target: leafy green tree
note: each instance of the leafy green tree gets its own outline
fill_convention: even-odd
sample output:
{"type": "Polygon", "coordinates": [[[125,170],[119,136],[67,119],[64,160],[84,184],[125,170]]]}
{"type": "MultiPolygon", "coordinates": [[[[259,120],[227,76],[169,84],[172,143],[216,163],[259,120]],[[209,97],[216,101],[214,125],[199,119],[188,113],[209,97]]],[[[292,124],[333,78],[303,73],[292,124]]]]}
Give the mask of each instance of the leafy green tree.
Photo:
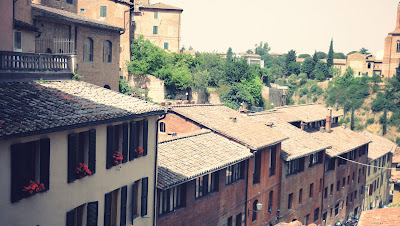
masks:
{"type": "Polygon", "coordinates": [[[344,53],[338,52],[334,52],[333,57],[333,59],[346,59],[346,55],[345,57],[344,53]]]}
{"type": "Polygon", "coordinates": [[[289,70],[289,65],[294,62],[295,64],[296,62],[296,52],[295,50],[291,50],[287,53],[286,57],[286,61],[285,64],[286,74],[289,76],[291,74],[289,70]]]}
{"type": "Polygon", "coordinates": [[[132,86],[131,88],[128,83],[129,82],[126,82],[122,76],[120,76],[119,81],[119,92],[127,95],[131,95],[133,92],[132,86]]]}
{"type": "Polygon", "coordinates": [[[354,53],[357,53],[359,51],[352,51],[350,52],[346,55],[350,55],[354,53]]]}
{"type": "Polygon", "coordinates": [[[227,52],[226,59],[228,61],[233,61],[233,54],[232,49],[233,48],[229,47],[227,52]]]}
{"type": "Polygon", "coordinates": [[[329,77],[329,72],[326,63],[322,62],[324,61],[319,61],[316,65],[314,71],[312,73],[312,77],[316,79],[321,81],[324,80],[329,77]]]}
{"type": "Polygon", "coordinates": [[[312,57],[308,54],[301,54],[297,57],[299,58],[303,58],[312,57]]]}
{"type": "Polygon", "coordinates": [[[362,54],[366,54],[366,55],[370,54],[368,50],[369,49],[367,49],[363,47],[362,47],[358,52],[362,54]]]}
{"type": "Polygon", "coordinates": [[[253,50],[250,49],[245,52],[248,54],[254,54],[253,50]]]}
{"type": "MultiPolygon", "coordinates": [[[[192,69],[192,73],[200,73],[196,75],[198,76],[194,76],[194,79],[208,80],[208,86],[211,86],[216,87],[223,79],[224,81],[225,67],[225,60],[220,56],[214,53],[196,53],[196,55],[195,59],[196,59],[198,63],[196,66],[196,68],[192,69]],[[200,78],[204,76],[208,78],[200,78]]],[[[198,82],[194,81],[192,81],[196,83],[198,82]]]]}
{"type": "Polygon", "coordinates": [[[329,51],[328,54],[327,63],[327,67],[329,68],[333,66],[333,59],[334,55],[333,46],[333,40],[332,38],[330,45],[329,51]]]}
{"type": "Polygon", "coordinates": [[[260,42],[260,43],[258,46],[256,43],[255,48],[255,54],[257,54],[261,56],[267,55],[269,53],[270,49],[269,44],[266,42],[260,42]]]}
{"type": "Polygon", "coordinates": [[[339,67],[333,66],[329,68],[328,67],[329,74],[333,77],[337,77],[341,75],[341,69],[339,67]]]}
{"type": "Polygon", "coordinates": [[[318,59],[326,59],[327,58],[327,54],[321,51],[318,51],[317,53],[318,59]]]}
{"type": "Polygon", "coordinates": [[[304,73],[308,75],[308,76],[311,75],[311,74],[314,69],[314,62],[312,58],[310,57],[306,57],[301,67],[301,73],[304,73]]]}
{"type": "Polygon", "coordinates": [[[289,74],[296,74],[296,75],[300,74],[300,67],[301,69],[300,63],[295,62],[291,62],[288,66],[287,71],[288,69],[289,74]]]}

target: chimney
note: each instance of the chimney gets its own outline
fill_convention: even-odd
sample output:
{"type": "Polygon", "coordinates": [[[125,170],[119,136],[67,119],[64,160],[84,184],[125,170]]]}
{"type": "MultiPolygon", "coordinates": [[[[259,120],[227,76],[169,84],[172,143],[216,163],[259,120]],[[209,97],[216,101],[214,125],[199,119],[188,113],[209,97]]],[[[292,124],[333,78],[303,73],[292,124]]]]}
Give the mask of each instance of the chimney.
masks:
{"type": "Polygon", "coordinates": [[[400,2],[399,2],[397,10],[397,14],[396,29],[395,27],[396,30],[400,29],[400,2]]]}
{"type": "Polygon", "coordinates": [[[328,113],[326,117],[326,124],[325,126],[326,132],[331,132],[331,128],[332,114],[332,109],[330,108],[328,108],[328,113]]]}

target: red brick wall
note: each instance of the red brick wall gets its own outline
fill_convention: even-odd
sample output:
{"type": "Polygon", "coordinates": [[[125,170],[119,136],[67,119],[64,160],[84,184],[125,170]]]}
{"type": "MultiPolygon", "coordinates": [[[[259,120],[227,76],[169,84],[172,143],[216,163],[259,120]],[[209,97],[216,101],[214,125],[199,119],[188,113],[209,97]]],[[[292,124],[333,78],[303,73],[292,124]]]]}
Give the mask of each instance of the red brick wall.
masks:
{"type": "Polygon", "coordinates": [[[269,175],[270,147],[260,150],[261,154],[261,168],[260,183],[253,185],[253,166],[255,158],[251,158],[249,161],[248,176],[249,176],[248,185],[248,199],[247,206],[248,210],[246,214],[247,214],[247,225],[263,225],[271,223],[275,224],[276,212],[279,208],[279,197],[280,183],[281,167],[280,154],[281,146],[279,142],[276,149],[276,162],[275,175],[270,177],[269,175]],[[259,204],[260,202],[263,206],[262,210],[257,212],[257,220],[252,223],[253,203],[257,199],[259,204]],[[268,198],[270,191],[273,191],[272,214],[268,213],[268,198]]]}
{"type": "MultiPolygon", "coordinates": [[[[219,171],[219,190],[199,199],[195,199],[195,179],[187,183],[186,202],[186,207],[179,209],[174,212],[161,216],[157,216],[157,225],[172,225],[176,226],[183,225],[226,225],[227,218],[232,217],[234,223],[236,219],[236,215],[240,213],[244,216],[245,200],[246,172],[244,178],[230,185],[225,185],[225,169],[219,171]]],[[[156,213],[159,213],[158,208],[156,213]]]]}
{"type": "Polygon", "coordinates": [[[177,133],[177,135],[196,131],[201,130],[201,127],[193,123],[192,122],[177,115],[172,113],[168,113],[165,118],[165,119],[161,120],[160,123],[163,122],[165,123],[165,133],[159,133],[159,137],[161,141],[162,140],[166,138],[171,138],[172,136],[167,134],[170,133],[177,133]]]}

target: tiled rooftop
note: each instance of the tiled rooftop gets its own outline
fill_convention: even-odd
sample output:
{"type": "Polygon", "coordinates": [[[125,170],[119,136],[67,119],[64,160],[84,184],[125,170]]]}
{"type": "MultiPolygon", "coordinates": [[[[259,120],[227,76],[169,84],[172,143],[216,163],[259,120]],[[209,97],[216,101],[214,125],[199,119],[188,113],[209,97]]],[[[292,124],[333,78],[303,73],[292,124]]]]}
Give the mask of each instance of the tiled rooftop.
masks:
{"type": "MultiPolygon", "coordinates": [[[[278,107],[271,110],[269,111],[274,112],[283,112],[289,115],[291,115],[292,118],[291,118],[284,114],[281,114],[285,117],[281,119],[287,120],[291,120],[287,122],[293,122],[294,118],[297,118],[306,123],[317,121],[325,120],[328,113],[328,111],[326,107],[322,105],[314,104],[307,104],[305,105],[297,105],[278,107]]],[[[335,111],[333,108],[332,113],[332,117],[338,117],[343,115],[343,113],[339,111],[335,111]]],[[[280,117],[279,113],[277,116],[280,117]]]]}
{"type": "Polygon", "coordinates": [[[324,141],[331,145],[332,149],[327,149],[327,154],[332,157],[348,152],[372,141],[361,133],[340,127],[332,127],[330,133],[326,132],[322,132],[318,130],[313,131],[309,132],[314,135],[316,138],[324,141]]]}
{"type": "Polygon", "coordinates": [[[372,134],[372,133],[365,131],[364,130],[363,135],[372,140],[372,143],[369,144],[368,155],[368,161],[372,161],[379,158],[388,153],[394,153],[395,149],[396,149],[397,145],[389,140],[381,136],[372,134]]]}
{"type": "Polygon", "coordinates": [[[289,161],[298,158],[329,148],[331,146],[326,142],[317,138],[312,134],[308,133],[288,123],[283,120],[276,117],[272,114],[264,112],[264,114],[250,114],[249,118],[256,120],[260,122],[260,124],[273,123],[272,128],[277,131],[282,133],[289,137],[289,139],[282,141],[282,147],[281,156],[285,161],[289,161]]]}
{"type": "Polygon", "coordinates": [[[253,150],[258,150],[262,148],[276,144],[288,138],[287,136],[252,119],[247,116],[243,115],[236,111],[225,106],[219,105],[185,105],[183,106],[174,106],[169,110],[183,116],[207,128],[234,140],[244,145],[253,150]]]}
{"type": "Polygon", "coordinates": [[[160,142],[158,145],[158,176],[157,187],[163,189],[167,189],[174,186],[191,180],[206,174],[217,171],[231,165],[235,164],[251,157],[252,155],[247,148],[220,135],[209,131],[197,133],[196,134],[160,142]]]}
{"type": "Polygon", "coordinates": [[[392,226],[396,226],[400,225],[400,207],[392,207],[390,208],[383,208],[371,210],[363,211],[360,217],[358,224],[358,226],[364,226],[379,225],[392,226]]]}
{"type": "Polygon", "coordinates": [[[166,4],[162,3],[154,3],[156,4],[145,5],[141,5],[140,8],[151,9],[161,9],[172,10],[183,11],[183,9],[181,8],[166,4]]]}
{"type": "Polygon", "coordinates": [[[90,125],[99,124],[120,120],[125,120],[142,116],[160,114],[164,111],[163,107],[153,104],[100,87],[85,82],[69,81],[47,81],[45,82],[5,82],[0,84],[0,140],[9,139],[13,137],[27,136],[35,134],[58,131],[62,130],[69,126],[75,126],[82,127],[90,125]]]}
{"type": "Polygon", "coordinates": [[[32,9],[35,14],[47,17],[51,17],[56,18],[67,21],[76,23],[88,25],[102,28],[111,30],[122,31],[123,29],[124,28],[117,27],[109,24],[102,21],[91,19],[74,13],[63,10],[36,4],[32,3],[32,9]]]}

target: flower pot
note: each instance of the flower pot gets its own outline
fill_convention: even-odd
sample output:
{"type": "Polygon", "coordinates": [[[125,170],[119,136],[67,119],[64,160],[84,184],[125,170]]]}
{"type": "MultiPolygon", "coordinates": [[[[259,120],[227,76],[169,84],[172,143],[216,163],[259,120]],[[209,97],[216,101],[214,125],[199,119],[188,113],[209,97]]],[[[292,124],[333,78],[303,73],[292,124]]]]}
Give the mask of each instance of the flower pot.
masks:
{"type": "Polygon", "coordinates": [[[172,105],[172,102],[168,102],[168,105],[172,105]]]}
{"type": "Polygon", "coordinates": [[[195,104],[195,101],[191,101],[191,104],[195,104]]]}
{"type": "Polygon", "coordinates": [[[189,104],[189,102],[187,101],[185,101],[184,104],[189,104]]]}
{"type": "Polygon", "coordinates": [[[167,103],[163,102],[162,101],[161,106],[165,106],[166,104],[167,103]]]}

